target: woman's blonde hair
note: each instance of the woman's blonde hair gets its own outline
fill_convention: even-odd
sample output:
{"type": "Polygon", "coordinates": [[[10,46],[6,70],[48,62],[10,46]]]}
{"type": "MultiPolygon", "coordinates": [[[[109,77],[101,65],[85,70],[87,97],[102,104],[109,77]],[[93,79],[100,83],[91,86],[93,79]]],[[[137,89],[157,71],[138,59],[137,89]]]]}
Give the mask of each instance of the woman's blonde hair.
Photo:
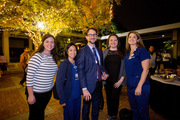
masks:
{"type": "Polygon", "coordinates": [[[129,35],[132,33],[133,33],[138,37],[136,38],[140,41],[137,42],[137,46],[140,47],[144,47],[145,48],[143,41],[139,33],[135,31],[130,31],[126,37],[126,50],[129,51],[130,51],[130,46],[128,42],[129,35]]]}

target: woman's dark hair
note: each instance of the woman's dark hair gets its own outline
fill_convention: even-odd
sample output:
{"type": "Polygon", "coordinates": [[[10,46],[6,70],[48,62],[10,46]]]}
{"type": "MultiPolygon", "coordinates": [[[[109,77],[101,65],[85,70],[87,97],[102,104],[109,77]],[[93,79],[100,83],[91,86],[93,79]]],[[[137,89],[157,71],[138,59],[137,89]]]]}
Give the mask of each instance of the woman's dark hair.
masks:
{"type": "Polygon", "coordinates": [[[75,46],[76,50],[77,53],[78,51],[77,50],[77,46],[73,43],[68,43],[65,48],[64,53],[65,57],[68,58],[68,50],[71,46],[75,46]]]}
{"type": "Polygon", "coordinates": [[[116,37],[118,41],[118,45],[117,46],[118,52],[121,58],[124,58],[125,56],[125,51],[121,46],[121,44],[118,36],[114,33],[110,34],[110,35],[107,40],[106,45],[108,46],[109,45],[109,41],[112,36],[115,36],[116,37]]]}
{"type": "MultiPolygon", "coordinates": [[[[55,39],[54,36],[48,33],[49,34],[45,34],[42,38],[42,42],[38,49],[37,50],[34,54],[38,52],[41,53],[44,51],[44,45],[43,45],[45,40],[50,37],[52,37],[54,39],[54,43],[55,43],[55,39]]],[[[56,45],[53,46],[55,47],[51,50],[51,54],[53,57],[54,62],[57,63],[57,58],[56,45]]]]}
{"type": "Polygon", "coordinates": [[[118,47],[121,45],[121,44],[118,36],[114,33],[110,34],[106,42],[106,45],[109,46],[109,41],[112,36],[115,36],[117,38],[118,42],[117,48],[118,47]]]}

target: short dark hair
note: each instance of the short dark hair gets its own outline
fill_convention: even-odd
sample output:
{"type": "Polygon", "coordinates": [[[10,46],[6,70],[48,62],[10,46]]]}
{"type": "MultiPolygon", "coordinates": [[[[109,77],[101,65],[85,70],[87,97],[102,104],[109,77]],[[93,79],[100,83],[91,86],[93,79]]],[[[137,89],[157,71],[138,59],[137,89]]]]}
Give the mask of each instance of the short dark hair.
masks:
{"type": "Polygon", "coordinates": [[[25,46],[24,49],[29,48],[28,46],[25,46]]]}
{"type": "Polygon", "coordinates": [[[68,50],[71,46],[75,46],[77,52],[77,47],[74,43],[70,42],[72,43],[68,43],[65,48],[64,53],[64,55],[67,59],[68,57],[68,50]]]}
{"type": "Polygon", "coordinates": [[[90,30],[94,30],[96,33],[97,35],[97,30],[94,28],[88,28],[86,35],[88,35],[88,33],[90,30]]]}

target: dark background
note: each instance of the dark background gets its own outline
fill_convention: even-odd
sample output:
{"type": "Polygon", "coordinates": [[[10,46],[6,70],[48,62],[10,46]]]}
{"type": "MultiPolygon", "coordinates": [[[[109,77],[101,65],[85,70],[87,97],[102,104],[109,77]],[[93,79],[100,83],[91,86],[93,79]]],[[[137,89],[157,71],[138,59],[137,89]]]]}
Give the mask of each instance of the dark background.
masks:
{"type": "Polygon", "coordinates": [[[114,17],[113,21],[118,25],[118,29],[125,31],[135,30],[152,27],[169,24],[173,23],[180,22],[180,5],[178,1],[179,0],[121,0],[121,3],[122,4],[118,5],[114,3],[114,7],[113,9],[114,13],[114,17]]]}

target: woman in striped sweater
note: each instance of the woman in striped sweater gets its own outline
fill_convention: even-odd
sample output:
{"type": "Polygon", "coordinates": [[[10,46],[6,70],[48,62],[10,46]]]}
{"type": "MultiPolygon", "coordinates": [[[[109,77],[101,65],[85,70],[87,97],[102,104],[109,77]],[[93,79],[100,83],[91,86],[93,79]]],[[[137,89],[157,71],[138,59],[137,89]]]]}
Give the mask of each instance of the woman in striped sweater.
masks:
{"type": "Polygon", "coordinates": [[[39,47],[37,51],[31,58],[29,61],[28,66],[27,75],[27,79],[26,84],[28,93],[27,95],[27,99],[29,106],[29,120],[44,120],[44,112],[47,105],[50,100],[52,94],[53,82],[54,76],[57,70],[57,56],[55,44],[55,39],[52,35],[48,34],[47,34],[42,37],[42,43],[39,47]]]}

